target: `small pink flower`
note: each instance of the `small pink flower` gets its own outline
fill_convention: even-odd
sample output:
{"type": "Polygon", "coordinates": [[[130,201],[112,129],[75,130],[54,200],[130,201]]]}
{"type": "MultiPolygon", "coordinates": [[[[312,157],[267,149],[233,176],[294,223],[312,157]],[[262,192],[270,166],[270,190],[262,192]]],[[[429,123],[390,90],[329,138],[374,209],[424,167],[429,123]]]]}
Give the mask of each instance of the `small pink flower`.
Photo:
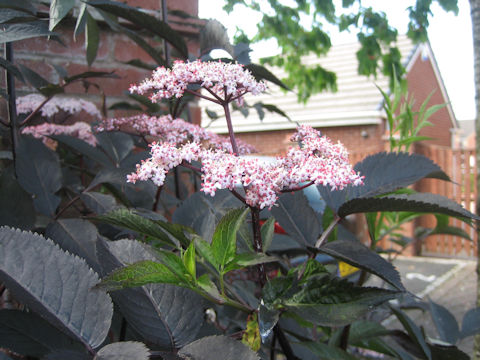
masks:
{"type": "Polygon", "coordinates": [[[199,60],[192,62],[176,61],[171,69],[160,67],[153,72],[151,78],[148,78],[138,85],[131,85],[130,92],[142,95],[149,94],[152,102],[157,102],[163,98],[182,97],[188,86],[192,84],[199,85],[208,90],[223,101],[228,101],[236,100],[241,103],[244,94],[249,93],[256,95],[266,90],[266,85],[264,81],[257,82],[251,73],[239,64],[225,63],[220,61],[216,62],[203,62],[199,60]]]}
{"type": "MultiPolygon", "coordinates": [[[[22,130],[22,133],[31,135],[36,138],[41,139],[47,145],[52,145],[51,141],[47,136],[54,135],[58,135],[63,134],[72,136],[84,141],[88,143],[93,146],[96,146],[97,142],[95,137],[92,132],[90,124],[83,122],[77,122],[72,125],[61,125],[48,123],[44,123],[39,125],[26,127],[22,130]]],[[[56,146],[53,146],[54,149],[56,146]]]]}

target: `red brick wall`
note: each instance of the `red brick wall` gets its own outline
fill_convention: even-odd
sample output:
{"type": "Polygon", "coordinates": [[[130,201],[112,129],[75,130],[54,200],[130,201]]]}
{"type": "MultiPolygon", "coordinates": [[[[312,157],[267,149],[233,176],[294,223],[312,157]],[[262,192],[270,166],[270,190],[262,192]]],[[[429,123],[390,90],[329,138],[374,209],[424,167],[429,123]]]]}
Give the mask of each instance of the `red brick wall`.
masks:
{"type": "MultiPolygon", "coordinates": [[[[140,82],[151,72],[124,63],[137,58],[154,65],[149,55],[125,35],[112,32],[108,26],[99,22],[101,29],[101,36],[96,60],[91,67],[87,67],[84,44],[84,34],[80,35],[74,42],[72,31],[74,24],[74,19],[65,19],[69,25],[55,29],[59,33],[66,46],[45,37],[32,38],[21,41],[14,42],[14,61],[24,64],[34,70],[53,83],[58,83],[59,75],[49,64],[59,65],[67,69],[69,76],[86,71],[99,71],[114,72],[118,79],[110,79],[106,78],[89,80],[97,84],[100,88],[90,87],[87,94],[80,82],[67,86],[66,91],[70,93],[76,93],[100,104],[101,100],[100,94],[106,94],[108,105],[119,101],[132,83],[140,82]]],[[[170,25],[184,36],[190,53],[196,56],[199,50],[198,41],[198,25],[204,24],[202,20],[190,19],[186,20],[173,15],[168,18],[170,25]]],[[[198,16],[198,0],[167,0],[168,8],[181,10],[193,16],[198,16]]],[[[141,6],[148,9],[155,10],[161,10],[161,0],[130,0],[126,2],[132,6],[141,6]]],[[[20,94],[34,90],[17,81],[16,84],[20,94]]],[[[161,41],[155,43],[152,39],[148,41],[157,48],[164,49],[161,41]]],[[[3,71],[1,80],[3,85],[3,71]]]]}
{"type": "MultiPolygon", "coordinates": [[[[357,159],[357,155],[376,152],[384,150],[383,129],[383,125],[363,125],[361,126],[338,127],[318,128],[322,133],[327,136],[335,142],[339,141],[344,144],[353,158],[357,159]]],[[[289,141],[291,136],[295,130],[280,130],[278,131],[272,131],[245,133],[239,133],[237,137],[255,146],[260,154],[272,156],[277,155],[284,154],[290,146],[295,144],[289,141]]]]}
{"type": "MultiPolygon", "coordinates": [[[[442,95],[440,84],[437,80],[430,58],[423,60],[420,55],[413,65],[407,76],[409,93],[415,100],[414,110],[418,110],[427,97],[434,92],[428,104],[429,107],[436,104],[445,104],[449,101],[442,95]]],[[[450,129],[453,128],[453,119],[451,119],[447,107],[443,107],[432,116],[429,120],[435,126],[427,127],[421,130],[420,135],[431,137],[433,139],[426,142],[426,143],[444,146],[451,146],[451,134],[450,129]]]]}

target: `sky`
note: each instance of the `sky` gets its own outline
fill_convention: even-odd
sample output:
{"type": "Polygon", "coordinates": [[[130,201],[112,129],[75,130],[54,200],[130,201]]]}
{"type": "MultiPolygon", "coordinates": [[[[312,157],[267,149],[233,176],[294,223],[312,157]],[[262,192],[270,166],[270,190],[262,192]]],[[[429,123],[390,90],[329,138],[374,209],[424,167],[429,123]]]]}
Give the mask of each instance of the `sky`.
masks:
{"type": "MultiPolygon", "coordinates": [[[[475,118],[473,56],[473,46],[470,13],[469,0],[458,0],[459,6],[459,16],[444,11],[435,3],[432,8],[433,15],[430,19],[429,34],[429,40],[447,90],[453,109],[458,120],[470,120],[475,118]]],[[[236,7],[233,12],[229,15],[222,10],[224,0],[199,0],[199,16],[206,19],[211,18],[218,19],[228,30],[229,34],[232,38],[237,27],[242,28],[250,36],[255,34],[257,23],[261,20],[261,16],[246,10],[242,7],[236,7]]],[[[415,1],[407,0],[384,0],[380,1],[368,0],[362,0],[363,6],[371,6],[386,13],[390,23],[398,29],[400,33],[406,32],[408,20],[408,14],[405,10],[407,6],[412,5],[415,1]]],[[[274,41],[253,45],[252,59],[257,59],[264,56],[272,55],[277,49],[274,41]]],[[[355,34],[342,33],[331,35],[333,45],[355,40],[355,34]]]]}

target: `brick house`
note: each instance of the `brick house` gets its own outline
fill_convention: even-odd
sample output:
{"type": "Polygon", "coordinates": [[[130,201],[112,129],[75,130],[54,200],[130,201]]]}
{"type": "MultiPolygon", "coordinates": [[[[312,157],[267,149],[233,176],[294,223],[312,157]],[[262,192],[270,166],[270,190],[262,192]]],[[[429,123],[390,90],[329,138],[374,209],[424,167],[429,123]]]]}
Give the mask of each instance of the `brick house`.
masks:
{"type": "MultiPolygon", "coordinates": [[[[388,78],[380,74],[375,79],[358,75],[356,54],[359,44],[349,43],[343,45],[333,46],[326,57],[318,58],[311,56],[304,58],[305,64],[311,65],[319,64],[337,74],[338,91],[334,93],[329,92],[313,95],[306,105],[297,102],[297,95],[292,92],[286,93],[276,86],[270,86],[269,93],[249,98],[246,102],[253,104],[258,101],[275,105],[285,112],[294,122],[290,122],[278,114],[267,112],[262,122],[254,109],[250,109],[247,119],[238,112],[234,112],[232,122],[238,137],[254,145],[262,155],[274,155],[284,153],[290,144],[289,139],[296,126],[296,122],[309,125],[320,130],[326,135],[345,144],[353,159],[357,160],[365,154],[382,151],[385,146],[386,123],[381,94],[376,86],[388,91],[388,78]]],[[[433,92],[429,105],[438,104],[448,104],[429,119],[436,126],[424,128],[420,134],[434,138],[428,143],[437,145],[451,147],[453,135],[457,132],[458,126],[436,63],[429,44],[415,46],[403,35],[397,44],[402,54],[406,68],[409,93],[414,96],[416,109],[433,92]]],[[[224,119],[220,119],[210,124],[210,129],[218,133],[228,133],[224,119]]],[[[202,103],[210,110],[216,110],[213,105],[202,103]]],[[[283,76],[283,72],[274,70],[279,79],[283,76]]]]}

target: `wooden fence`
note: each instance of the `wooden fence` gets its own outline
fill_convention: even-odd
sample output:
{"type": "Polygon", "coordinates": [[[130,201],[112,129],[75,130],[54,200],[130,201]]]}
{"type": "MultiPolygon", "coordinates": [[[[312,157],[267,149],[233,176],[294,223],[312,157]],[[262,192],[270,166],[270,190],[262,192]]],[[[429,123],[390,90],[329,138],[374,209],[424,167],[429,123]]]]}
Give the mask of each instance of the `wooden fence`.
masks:
{"type": "MultiPolygon", "coordinates": [[[[434,161],[451,178],[451,182],[434,179],[423,180],[416,186],[416,190],[423,192],[429,192],[442,195],[460,204],[472,213],[476,213],[477,191],[477,178],[475,158],[475,149],[465,149],[453,150],[449,148],[430,145],[417,145],[417,152],[422,154],[434,161]]],[[[475,258],[477,251],[478,235],[473,227],[457,219],[451,218],[449,224],[461,228],[469,234],[472,240],[470,241],[457,236],[447,235],[439,235],[429,236],[423,243],[421,249],[422,255],[428,255],[454,257],[469,258],[475,258]]],[[[430,215],[420,219],[415,226],[426,226],[431,227],[435,225],[435,221],[434,216],[430,215]]]]}
{"type": "MultiPolygon", "coordinates": [[[[415,191],[426,192],[442,195],[460,204],[469,211],[476,213],[477,190],[475,156],[475,149],[453,150],[449,148],[432,145],[423,145],[416,144],[416,152],[424,155],[436,163],[451,178],[452,182],[435,179],[425,179],[415,185],[415,191]]],[[[447,257],[468,258],[476,258],[477,246],[477,234],[474,228],[457,219],[451,218],[450,225],[459,227],[469,234],[473,241],[467,240],[457,236],[445,235],[438,235],[430,236],[408,253],[417,255],[447,257]]],[[[412,237],[416,227],[435,227],[436,221],[434,215],[426,215],[403,228],[406,236],[412,237]]],[[[354,164],[370,154],[352,153],[349,160],[354,164]]],[[[382,241],[379,245],[385,249],[392,248],[399,249],[398,246],[388,241],[382,241]]],[[[363,220],[359,219],[360,223],[358,229],[360,233],[365,233],[366,239],[368,233],[363,220]]]]}

